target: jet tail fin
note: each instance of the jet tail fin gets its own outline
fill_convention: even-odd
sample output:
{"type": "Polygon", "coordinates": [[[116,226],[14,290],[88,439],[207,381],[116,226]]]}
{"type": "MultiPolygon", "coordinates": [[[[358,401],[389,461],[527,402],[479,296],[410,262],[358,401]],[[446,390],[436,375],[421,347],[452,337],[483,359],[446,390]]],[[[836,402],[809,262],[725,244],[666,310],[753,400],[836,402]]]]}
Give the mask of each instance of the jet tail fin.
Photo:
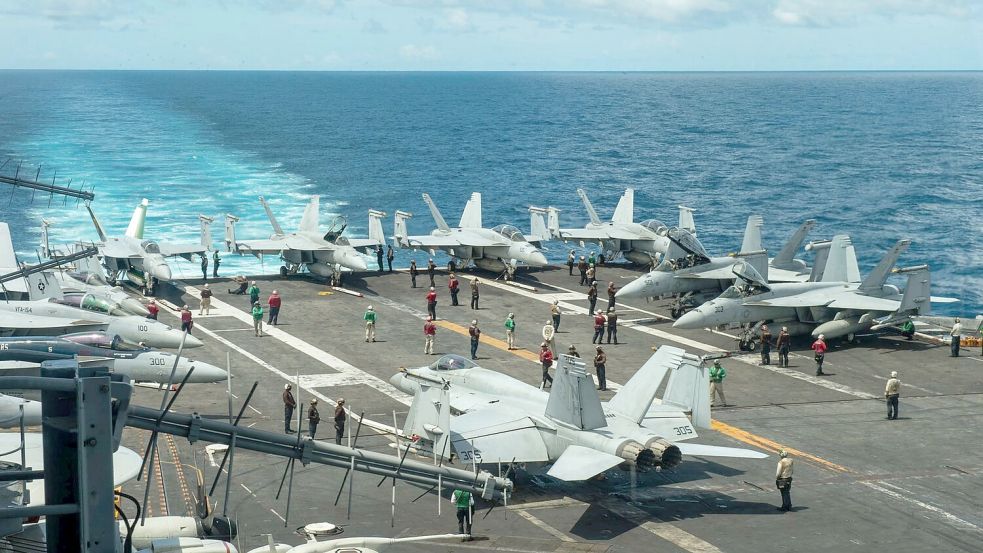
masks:
{"type": "Polygon", "coordinates": [[[36,272],[25,277],[28,289],[29,299],[33,301],[51,298],[63,298],[63,293],[57,278],[51,278],[44,272],[36,272]]]}
{"type": "Polygon", "coordinates": [[[530,236],[528,237],[530,242],[539,242],[551,240],[552,234],[548,228],[545,216],[549,209],[532,206],[529,207],[530,217],[530,236]]]}
{"type": "Polygon", "coordinates": [[[617,205],[614,214],[612,218],[612,222],[619,223],[633,223],[633,203],[634,189],[630,188],[626,188],[617,205]]]}
{"type": "Polygon", "coordinates": [[[284,235],[283,229],[279,224],[273,214],[272,210],[267,202],[264,197],[260,196],[259,200],[274,230],[274,234],[278,236],[284,235]]]}
{"type": "Polygon", "coordinates": [[[769,263],[766,251],[760,250],[759,251],[749,252],[739,254],[735,257],[742,259],[756,271],[762,278],[764,283],[768,283],[769,263]]]}
{"type": "Polygon", "coordinates": [[[597,213],[583,189],[577,189],[577,193],[582,201],[589,216],[591,223],[597,225],[601,224],[601,221],[597,214],[597,213]]]}
{"type": "Polygon", "coordinates": [[[466,204],[461,217],[459,225],[460,228],[482,228],[482,218],[481,193],[474,192],[466,204]]]}
{"type": "Polygon", "coordinates": [[[449,385],[429,385],[421,383],[419,389],[415,395],[405,422],[403,429],[404,436],[408,437],[416,443],[421,450],[430,450],[435,460],[444,460],[449,458],[451,453],[450,444],[450,414],[449,385]]]}
{"type": "MultiPolygon", "coordinates": [[[[41,237],[40,244],[42,257],[51,258],[53,253],[50,246],[49,233],[50,222],[42,218],[41,237]]],[[[5,263],[9,260],[0,252],[0,267],[5,267],[10,266],[5,263]]],[[[9,228],[7,234],[9,239],[9,228]]]]}
{"type": "Polygon", "coordinates": [[[678,228],[689,231],[692,235],[696,236],[696,228],[693,214],[696,209],[680,205],[678,206],[679,211],[678,224],[678,228]]]}
{"type": "MultiPolygon", "coordinates": [[[[8,224],[4,222],[0,222],[0,270],[17,268],[18,265],[8,224]]],[[[42,246],[47,252],[46,243],[46,223],[42,231],[42,246]]],[[[47,253],[44,254],[47,258],[47,253]]]]}
{"type": "Polygon", "coordinates": [[[809,280],[811,282],[818,282],[822,280],[823,275],[828,258],[830,246],[832,242],[829,240],[812,241],[805,246],[805,251],[814,251],[814,257],[813,264],[809,280]]]}
{"type": "Polygon", "coordinates": [[[386,212],[370,209],[368,212],[369,217],[368,224],[368,238],[376,242],[381,245],[385,245],[386,241],[382,224],[382,219],[387,216],[386,212]]]}
{"type": "Polygon", "coordinates": [[[852,245],[849,237],[845,235],[836,235],[830,244],[822,273],[821,282],[848,282],[848,250],[852,245]]]}
{"type": "Polygon", "coordinates": [[[772,261],[772,265],[777,268],[789,268],[796,264],[795,254],[800,248],[806,237],[816,224],[816,220],[810,219],[803,222],[798,229],[796,229],[772,261]]]}
{"type": "Polygon", "coordinates": [[[88,212],[101,241],[105,243],[108,239],[105,231],[95,214],[91,208],[90,204],[86,201],[85,206],[88,212]]]}
{"type": "Polygon", "coordinates": [[[236,238],[235,226],[239,219],[239,218],[231,214],[225,214],[225,237],[226,251],[232,252],[238,250],[238,244],[236,238]]]}
{"type": "Polygon", "coordinates": [[[559,214],[560,210],[552,206],[547,208],[548,213],[547,220],[547,227],[552,237],[560,238],[559,214]]]}
{"type": "Polygon", "coordinates": [[[412,217],[412,213],[398,210],[394,214],[394,232],[393,239],[394,245],[398,248],[408,246],[407,236],[408,236],[406,220],[412,217]]]}
{"type": "Polygon", "coordinates": [[[930,271],[927,264],[913,267],[896,270],[896,273],[908,273],[907,282],[898,311],[900,313],[907,313],[924,316],[931,314],[931,284],[930,271]]]}
{"type": "Polygon", "coordinates": [[[142,239],[144,236],[144,231],[147,209],[150,201],[145,197],[135,209],[125,233],[127,237],[142,239]]]}
{"type": "Polygon", "coordinates": [[[867,276],[860,284],[858,291],[863,292],[879,292],[885,283],[901,254],[910,247],[911,239],[902,239],[897,242],[885,255],[880,262],[867,276]]]}
{"type": "Polygon", "coordinates": [[[201,230],[201,245],[209,252],[212,248],[212,237],[210,228],[210,224],[214,221],[214,218],[199,214],[198,218],[199,218],[201,230]]]}
{"type": "Polygon", "coordinates": [[[752,215],[748,217],[743,238],[742,246],[740,252],[745,253],[755,252],[763,250],[761,233],[764,222],[763,218],[759,215],[752,215]]]}
{"type": "Polygon", "coordinates": [[[691,412],[691,420],[694,426],[706,429],[711,428],[711,418],[710,403],[708,394],[709,384],[709,372],[700,359],[690,354],[685,354],[677,368],[671,372],[662,399],[663,404],[673,405],[691,412]]]}
{"type": "Polygon", "coordinates": [[[644,418],[654,400],[658,389],[669,371],[680,366],[687,355],[684,350],[670,346],[661,346],[617,393],[607,404],[608,408],[612,409],[638,423],[644,418]]]}
{"type": "Polygon", "coordinates": [[[449,227],[440,212],[436,205],[428,194],[424,193],[422,196],[424,201],[430,210],[433,219],[439,230],[448,231],[449,227]]]}
{"type": "Polygon", "coordinates": [[[299,227],[299,232],[308,232],[319,233],[319,195],[313,195],[305,208],[299,227]]]}
{"type": "Polygon", "coordinates": [[[565,355],[560,356],[545,413],[548,417],[559,422],[572,425],[582,430],[590,430],[607,426],[604,414],[593,379],[587,376],[584,362],[579,358],[565,355]]]}

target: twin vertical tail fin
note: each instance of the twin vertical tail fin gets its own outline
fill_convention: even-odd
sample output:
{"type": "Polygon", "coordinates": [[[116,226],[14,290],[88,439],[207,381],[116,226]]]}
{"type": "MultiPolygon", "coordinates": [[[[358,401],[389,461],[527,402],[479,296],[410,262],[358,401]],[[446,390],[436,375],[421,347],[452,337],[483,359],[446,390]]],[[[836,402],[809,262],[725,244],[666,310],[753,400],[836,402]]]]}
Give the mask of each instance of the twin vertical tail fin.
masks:
{"type": "Polygon", "coordinates": [[[449,231],[450,229],[433,200],[426,192],[422,196],[424,201],[430,210],[433,219],[439,230],[445,231],[449,231]]]}
{"type": "Polygon", "coordinates": [[[49,278],[45,272],[36,272],[25,277],[28,287],[29,299],[33,301],[51,298],[63,298],[63,293],[58,280],[55,278],[49,278]]]}
{"type": "Polygon", "coordinates": [[[743,253],[750,253],[764,250],[763,246],[761,233],[764,223],[763,218],[759,215],[752,215],[748,217],[743,238],[742,246],[740,252],[743,253]]]}
{"type": "Polygon", "coordinates": [[[574,426],[581,430],[590,430],[607,426],[602,406],[593,379],[586,374],[586,365],[580,358],[560,354],[545,413],[547,417],[557,421],[574,426]]]}
{"type": "Polygon", "coordinates": [[[532,206],[529,207],[530,217],[530,236],[528,237],[531,242],[540,242],[550,240],[551,234],[547,226],[546,215],[549,209],[532,206]]]}
{"type": "Polygon", "coordinates": [[[816,220],[810,219],[802,223],[798,229],[794,231],[783,247],[771,262],[773,267],[787,269],[799,269],[799,263],[795,258],[795,254],[799,249],[807,236],[816,225],[816,220]]]}
{"type": "Polygon", "coordinates": [[[450,443],[450,416],[449,385],[430,385],[421,383],[419,390],[415,395],[405,422],[403,429],[404,436],[412,440],[422,452],[431,448],[435,461],[447,459],[451,456],[450,443]]]}
{"type": "Polygon", "coordinates": [[[238,250],[238,244],[236,238],[235,224],[239,221],[239,218],[231,214],[226,214],[225,219],[225,237],[226,251],[232,252],[238,250]]]}
{"type": "Polygon", "coordinates": [[[612,218],[612,222],[619,223],[633,223],[633,204],[634,190],[631,188],[626,188],[616,207],[614,214],[612,218]]]}
{"type": "Polygon", "coordinates": [[[897,242],[886,254],[881,261],[867,276],[860,284],[858,291],[863,292],[880,292],[887,279],[890,275],[901,254],[908,249],[911,243],[911,239],[902,239],[897,242]]]}
{"type": "MultiPolygon", "coordinates": [[[[18,267],[17,261],[8,224],[4,222],[0,222],[0,270],[13,269],[18,267]]],[[[46,242],[46,230],[47,226],[45,225],[42,232],[42,247],[47,251],[46,242]]],[[[46,258],[49,255],[45,253],[46,258]]]]}
{"type": "Polygon", "coordinates": [[[107,235],[104,229],[95,214],[91,208],[90,204],[86,201],[85,206],[88,212],[101,241],[106,243],[107,239],[107,235]]]}
{"type": "Polygon", "coordinates": [[[273,214],[272,210],[267,202],[264,197],[260,196],[259,200],[269,220],[274,231],[274,234],[278,236],[283,236],[284,234],[282,227],[281,227],[273,214]]]}
{"type": "Polygon", "coordinates": [[[383,246],[386,242],[386,241],[382,224],[382,219],[388,215],[385,212],[371,209],[368,212],[368,238],[383,246]]]}
{"type": "Polygon", "coordinates": [[[931,279],[928,265],[900,269],[894,272],[901,274],[908,273],[907,282],[898,311],[899,314],[919,315],[923,316],[931,314],[931,279]]]}
{"type": "Polygon", "coordinates": [[[709,371],[703,364],[701,359],[690,354],[684,354],[683,359],[675,370],[671,371],[662,400],[663,404],[672,405],[691,412],[691,420],[694,426],[706,429],[711,428],[711,411],[708,393],[709,387],[709,371]]]}
{"type": "Polygon", "coordinates": [[[409,246],[407,240],[408,234],[406,220],[412,217],[412,213],[398,210],[394,213],[394,230],[393,241],[396,248],[409,246]]]}
{"type": "Polygon", "coordinates": [[[693,214],[696,209],[680,205],[678,206],[679,211],[678,224],[678,228],[686,230],[695,236],[696,236],[696,228],[693,214]]]}
{"type": "Polygon", "coordinates": [[[848,282],[848,249],[852,247],[852,243],[850,239],[847,235],[835,235],[829,246],[820,282],[848,282]]]}
{"type": "Polygon", "coordinates": [[[481,194],[474,191],[466,204],[459,223],[459,228],[470,228],[475,229],[482,228],[482,217],[481,194]]]}
{"type": "Polygon", "coordinates": [[[201,232],[201,245],[207,250],[212,250],[212,238],[210,226],[214,219],[199,213],[198,219],[199,217],[201,232]]]}
{"type": "MultiPolygon", "coordinates": [[[[144,230],[146,219],[147,210],[149,203],[149,199],[143,199],[135,209],[125,233],[127,237],[142,239],[144,236],[144,230]]],[[[100,237],[104,240],[103,236],[104,232],[100,231],[100,237]]],[[[95,223],[94,214],[93,219],[95,223]]]]}
{"type": "Polygon", "coordinates": [[[670,375],[662,401],[678,407],[683,410],[691,410],[693,423],[704,428],[709,427],[710,416],[708,390],[708,375],[699,358],[690,354],[679,348],[665,345],[660,347],[607,404],[608,408],[638,423],[644,419],[656,397],[656,393],[665,379],[666,375],[670,375]]]}
{"type": "Polygon", "coordinates": [[[305,209],[299,226],[299,232],[304,232],[319,233],[319,196],[314,194],[305,209]]]}
{"type": "Polygon", "coordinates": [[[577,189],[577,193],[582,201],[589,216],[591,224],[597,225],[601,224],[601,221],[597,214],[597,213],[583,189],[577,189]]]}

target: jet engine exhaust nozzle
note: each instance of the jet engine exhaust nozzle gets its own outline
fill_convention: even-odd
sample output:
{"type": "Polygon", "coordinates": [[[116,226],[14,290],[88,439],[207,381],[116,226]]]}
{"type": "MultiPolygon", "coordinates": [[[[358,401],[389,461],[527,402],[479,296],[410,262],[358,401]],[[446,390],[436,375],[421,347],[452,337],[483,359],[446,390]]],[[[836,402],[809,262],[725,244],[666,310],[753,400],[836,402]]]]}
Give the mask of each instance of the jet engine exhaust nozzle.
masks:
{"type": "Polygon", "coordinates": [[[650,449],[645,448],[643,445],[635,441],[627,441],[618,448],[617,455],[628,461],[628,465],[633,465],[637,470],[646,471],[658,465],[656,454],[650,449]]]}
{"type": "Polygon", "coordinates": [[[679,465],[682,459],[682,455],[679,448],[663,439],[657,439],[652,441],[648,445],[648,451],[652,452],[656,459],[655,465],[665,468],[673,468],[679,465]]]}

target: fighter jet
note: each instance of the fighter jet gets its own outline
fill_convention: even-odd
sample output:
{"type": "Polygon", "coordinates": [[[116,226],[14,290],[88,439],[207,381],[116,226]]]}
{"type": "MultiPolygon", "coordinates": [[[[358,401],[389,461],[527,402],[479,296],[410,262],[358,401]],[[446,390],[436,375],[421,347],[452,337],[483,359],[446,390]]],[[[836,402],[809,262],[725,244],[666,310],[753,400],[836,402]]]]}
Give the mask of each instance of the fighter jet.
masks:
{"type": "MultiPolygon", "coordinates": [[[[633,195],[635,190],[628,188],[621,197],[610,221],[602,222],[583,189],[577,189],[577,194],[581,199],[590,218],[590,222],[582,229],[559,229],[558,210],[552,207],[546,209],[549,214],[548,227],[551,236],[564,242],[577,241],[583,247],[589,242],[596,242],[602,249],[608,259],[614,259],[620,255],[632,262],[642,265],[655,265],[666,252],[670,244],[665,232],[669,227],[657,219],[647,219],[638,223],[634,222],[633,195]]],[[[679,228],[686,229],[695,235],[695,226],[692,213],[693,209],[679,205],[679,228]]]]}
{"type": "Polygon", "coordinates": [[[567,481],[585,480],[620,464],[642,470],[679,465],[683,455],[762,458],[768,455],[744,449],[691,444],[686,441],[698,436],[694,427],[710,428],[709,382],[704,360],[671,346],[662,346],[609,402],[602,403],[582,360],[561,354],[550,393],[500,373],[485,369],[458,355],[445,355],[428,367],[402,370],[389,381],[397,388],[415,396],[404,432],[416,439],[418,451],[445,458],[453,453],[464,465],[508,463],[553,464],[546,474],[567,481]],[[656,399],[656,392],[668,377],[663,396],[656,399]],[[450,409],[464,414],[451,418],[450,409]],[[685,414],[690,410],[692,421],[685,414]]]}
{"type": "MultiPolygon", "coordinates": [[[[147,284],[147,279],[152,278],[161,281],[169,281],[172,277],[171,269],[166,260],[167,257],[179,256],[191,260],[193,255],[203,255],[211,249],[211,238],[209,225],[212,219],[203,215],[198,215],[201,226],[201,242],[197,244],[185,244],[157,241],[144,238],[144,228],[149,200],[143,199],[135,209],[124,235],[120,236],[109,236],[87,202],[86,207],[101,241],[95,244],[109,273],[111,281],[117,281],[124,275],[131,280],[142,285],[147,284]]],[[[47,233],[44,233],[42,246],[49,256],[55,253],[47,243],[47,233]]]]}
{"type": "MultiPolygon", "coordinates": [[[[760,216],[749,216],[740,253],[731,256],[711,257],[693,234],[686,230],[677,228],[665,230],[665,235],[671,243],[662,262],[651,271],[622,287],[616,295],[619,299],[660,297],[672,295],[683,296],[697,294],[708,294],[712,297],[728,287],[734,279],[732,267],[743,258],[757,265],[762,271],[766,265],[775,265],[768,273],[773,282],[807,282],[811,274],[805,262],[794,258],[794,254],[801,245],[807,232],[814,224],[814,220],[807,221],[796,230],[777,256],[769,262],[761,245],[761,228],[764,222],[760,216]]],[[[687,301],[678,301],[672,312],[674,317],[682,314],[687,301]]]]}
{"type": "Polygon", "coordinates": [[[144,382],[167,383],[172,369],[177,361],[174,379],[175,383],[183,379],[190,368],[194,367],[188,383],[206,383],[224,381],[227,377],[226,371],[210,364],[127,343],[118,337],[102,332],[88,332],[54,336],[18,337],[0,338],[0,369],[31,368],[38,366],[44,361],[60,359],[70,359],[77,356],[112,359],[113,372],[127,374],[132,380],[144,382]]]}
{"type": "Polygon", "coordinates": [[[356,249],[374,248],[386,244],[381,222],[387,213],[369,209],[369,239],[354,239],[341,236],[348,223],[342,218],[337,218],[326,233],[319,230],[319,196],[314,194],[306,207],[297,232],[285,233],[275,218],[269,205],[263,197],[259,198],[275,233],[267,239],[239,241],[236,237],[235,225],[240,218],[230,214],[226,215],[225,238],[227,250],[259,256],[266,255],[279,255],[285,264],[280,268],[281,275],[294,274],[304,266],[313,274],[324,277],[335,277],[341,268],[356,271],[367,270],[366,262],[356,249]]]}
{"type": "Polygon", "coordinates": [[[929,314],[931,301],[943,302],[954,301],[947,298],[935,298],[930,295],[930,272],[927,265],[893,270],[898,258],[910,246],[911,240],[899,240],[864,280],[858,283],[848,281],[850,272],[848,250],[852,247],[849,238],[843,234],[834,237],[822,279],[818,282],[772,284],[748,263],[739,263],[732,269],[737,282],[718,297],[681,316],[672,326],[679,328],[704,328],[730,323],[752,323],[768,321],[788,327],[790,334],[812,334],[815,338],[822,334],[829,339],[845,336],[849,338],[874,326],[905,320],[913,316],[929,314]],[[909,275],[903,294],[896,286],[885,283],[891,273],[909,275]]]}
{"type": "MultiPolygon", "coordinates": [[[[531,267],[542,267],[548,264],[546,257],[536,245],[550,238],[544,234],[538,234],[528,239],[515,227],[506,223],[489,229],[482,226],[481,194],[473,192],[462,214],[458,228],[449,227],[430,196],[425,193],[421,196],[428,206],[437,227],[428,235],[409,236],[405,221],[413,216],[410,212],[396,211],[395,220],[394,242],[397,247],[428,250],[433,255],[436,250],[442,250],[459,262],[462,268],[471,263],[483,270],[497,272],[514,270],[519,262],[531,267]]],[[[533,212],[532,220],[542,217],[533,212]]]]}
{"type": "MultiPolygon", "coordinates": [[[[180,346],[183,332],[158,321],[136,316],[115,316],[58,303],[61,295],[57,280],[39,272],[25,277],[34,299],[26,301],[0,301],[0,336],[48,336],[80,332],[103,331],[133,343],[142,343],[151,347],[176,348],[180,346]]],[[[203,342],[188,334],[184,348],[200,347],[203,342]]]]}

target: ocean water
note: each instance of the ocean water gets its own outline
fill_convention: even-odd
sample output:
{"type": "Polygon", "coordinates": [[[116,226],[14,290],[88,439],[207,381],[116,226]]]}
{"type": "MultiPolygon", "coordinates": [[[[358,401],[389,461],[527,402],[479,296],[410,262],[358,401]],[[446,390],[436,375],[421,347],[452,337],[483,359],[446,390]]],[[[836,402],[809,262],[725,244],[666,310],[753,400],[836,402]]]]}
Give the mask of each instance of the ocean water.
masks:
{"type": "MultiPolygon", "coordinates": [[[[674,224],[678,203],[694,207],[699,236],[712,254],[737,250],[748,214],[764,215],[766,245],[775,252],[802,219],[818,219],[813,240],[844,232],[853,238],[864,274],[899,237],[914,240],[901,265],[930,264],[934,294],[961,298],[961,304],[936,306],[937,313],[983,313],[983,73],[388,73],[1,71],[0,76],[0,162],[21,163],[45,177],[96,186],[95,210],[106,228],[121,233],[140,198],[151,199],[146,236],[196,242],[198,212],[217,217],[212,232],[219,244],[224,213],[240,215],[239,238],[266,237],[271,231],[256,196],[269,198],[283,228],[295,228],[309,194],[322,195],[322,225],[338,214],[348,215],[352,234],[364,235],[368,208],[412,211],[411,233],[426,233],[433,227],[420,193],[429,192],[453,224],[472,190],[483,193],[485,225],[511,223],[528,230],[528,205],[557,206],[564,228],[588,222],[574,189],[585,187],[602,217],[609,216],[624,187],[636,188],[635,219],[656,218],[674,224]]],[[[0,211],[13,228],[17,249],[33,256],[42,217],[53,222],[52,236],[63,241],[96,238],[85,211],[76,205],[0,188],[0,211]]],[[[222,271],[276,271],[279,262],[226,255],[222,271]]],[[[197,264],[177,260],[176,273],[198,275],[197,264]]],[[[565,246],[554,242],[547,253],[555,261],[564,259],[565,246]]],[[[399,252],[404,265],[411,254],[399,252]]]]}

